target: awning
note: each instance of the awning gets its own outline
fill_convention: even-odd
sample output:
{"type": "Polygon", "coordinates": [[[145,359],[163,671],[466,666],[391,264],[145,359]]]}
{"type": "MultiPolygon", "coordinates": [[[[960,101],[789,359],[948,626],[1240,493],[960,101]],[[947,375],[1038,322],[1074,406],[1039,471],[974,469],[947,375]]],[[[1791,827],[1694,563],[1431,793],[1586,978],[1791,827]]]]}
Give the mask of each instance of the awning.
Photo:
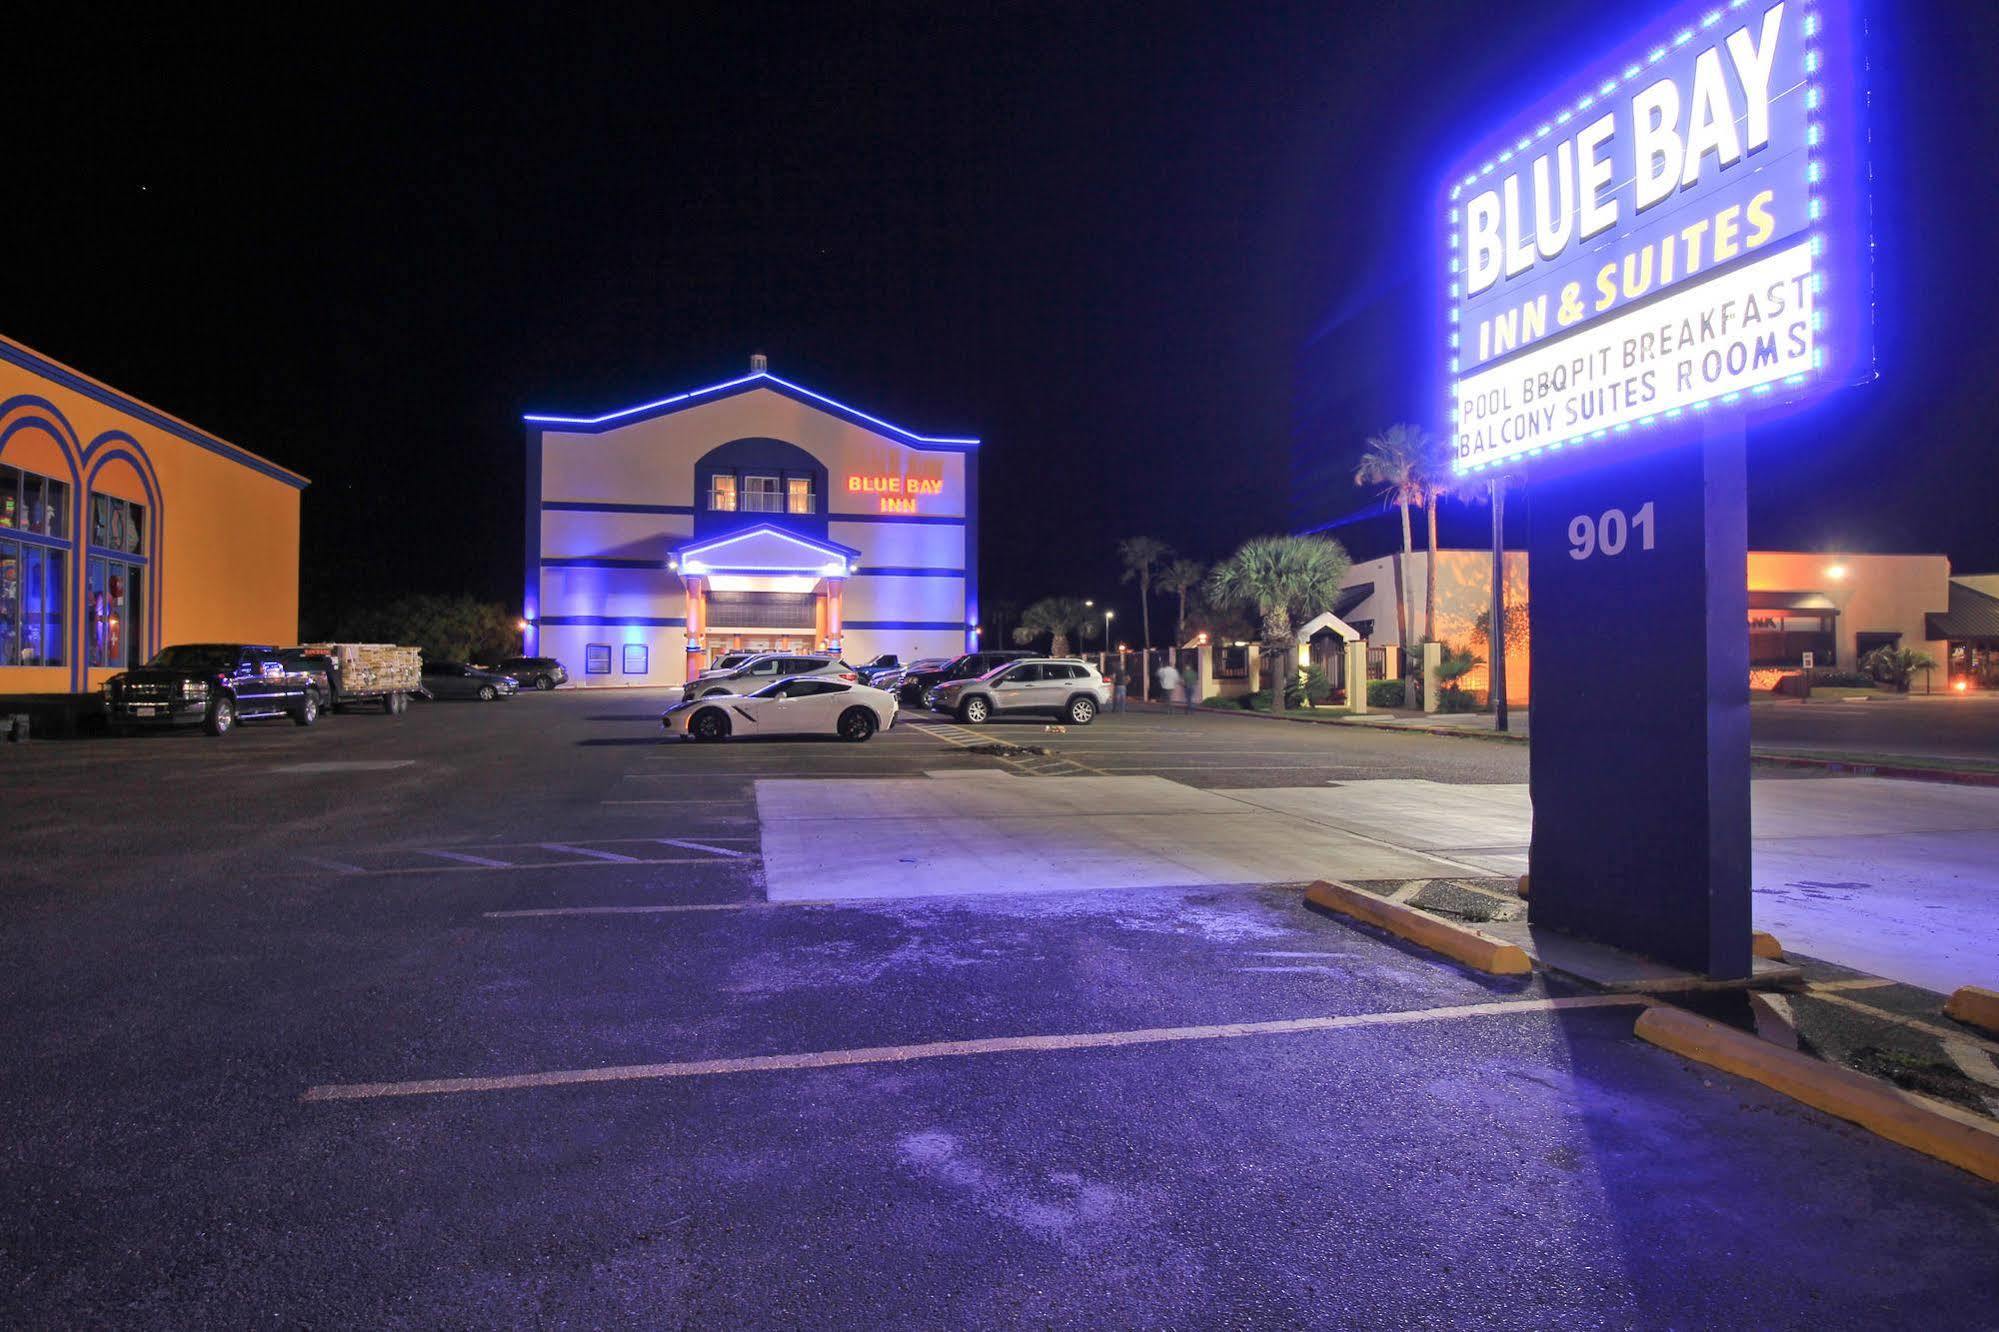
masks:
{"type": "Polygon", "coordinates": [[[1788,611],[1809,614],[1838,615],[1838,607],[1827,595],[1816,592],[1763,590],[1749,589],[1748,604],[1750,610],[1765,610],[1788,611]]]}
{"type": "Polygon", "coordinates": [[[1370,582],[1351,585],[1342,588],[1331,608],[1331,614],[1345,621],[1350,613],[1374,594],[1374,584],[1370,582]]]}
{"type": "Polygon", "coordinates": [[[1949,609],[1941,614],[1932,612],[1926,615],[1927,637],[1932,641],[1999,640],[1999,599],[1953,580],[1949,585],[1949,609]]]}

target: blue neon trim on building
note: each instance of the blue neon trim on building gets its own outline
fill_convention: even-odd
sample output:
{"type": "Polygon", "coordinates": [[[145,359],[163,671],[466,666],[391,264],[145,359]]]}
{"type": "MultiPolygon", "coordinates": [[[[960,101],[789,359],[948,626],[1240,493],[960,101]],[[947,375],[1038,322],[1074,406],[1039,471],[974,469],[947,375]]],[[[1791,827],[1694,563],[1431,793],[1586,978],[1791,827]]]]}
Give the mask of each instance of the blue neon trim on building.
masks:
{"type": "Polygon", "coordinates": [[[656,678],[676,679],[716,653],[741,650],[834,651],[859,659],[878,654],[953,655],[977,644],[977,442],[973,437],[922,435],[756,367],[750,375],[597,415],[525,417],[528,504],[524,540],[524,650],[534,655],[577,656],[598,642],[583,631],[623,629],[625,643],[645,646],[656,678]]]}

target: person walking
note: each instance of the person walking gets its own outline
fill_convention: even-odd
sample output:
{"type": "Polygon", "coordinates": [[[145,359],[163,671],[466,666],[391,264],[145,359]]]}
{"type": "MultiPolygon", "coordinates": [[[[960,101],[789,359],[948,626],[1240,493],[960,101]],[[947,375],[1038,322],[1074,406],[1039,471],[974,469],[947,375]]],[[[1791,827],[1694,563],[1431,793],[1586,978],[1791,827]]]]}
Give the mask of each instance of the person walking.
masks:
{"type": "Polygon", "coordinates": [[[1182,677],[1172,660],[1168,659],[1162,664],[1157,673],[1157,680],[1160,691],[1160,696],[1170,712],[1173,703],[1181,697],[1182,677]]]}

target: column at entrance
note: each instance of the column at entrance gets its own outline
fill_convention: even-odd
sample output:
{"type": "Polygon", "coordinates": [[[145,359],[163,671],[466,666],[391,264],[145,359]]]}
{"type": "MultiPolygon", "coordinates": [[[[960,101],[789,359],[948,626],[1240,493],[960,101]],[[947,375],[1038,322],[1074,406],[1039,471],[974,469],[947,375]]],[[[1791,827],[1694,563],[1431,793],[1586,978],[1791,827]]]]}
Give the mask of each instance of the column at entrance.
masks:
{"type": "Polygon", "coordinates": [[[825,581],[825,592],[821,602],[824,621],[822,628],[823,641],[828,651],[838,655],[842,650],[842,599],[844,579],[828,577],[825,581]]]}
{"type": "Polygon", "coordinates": [[[707,664],[706,637],[706,582],[700,578],[684,578],[686,594],[685,630],[686,640],[686,679],[691,681],[705,669],[707,664]]]}

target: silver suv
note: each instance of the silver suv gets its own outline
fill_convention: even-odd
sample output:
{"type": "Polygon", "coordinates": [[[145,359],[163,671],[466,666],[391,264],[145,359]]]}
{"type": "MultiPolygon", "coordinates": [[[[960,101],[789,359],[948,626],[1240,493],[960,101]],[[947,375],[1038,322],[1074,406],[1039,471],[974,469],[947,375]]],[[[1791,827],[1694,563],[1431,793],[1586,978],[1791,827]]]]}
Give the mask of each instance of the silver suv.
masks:
{"type": "Polygon", "coordinates": [[[942,682],[925,693],[925,705],[971,724],[983,723],[998,715],[1052,715],[1074,725],[1088,725],[1111,700],[1111,686],[1094,667],[1074,659],[1030,659],[1009,663],[977,678],[942,682]]]}
{"type": "Polygon", "coordinates": [[[680,696],[684,702],[716,694],[747,695],[778,679],[795,676],[823,676],[852,684],[859,683],[858,673],[843,661],[832,656],[782,653],[769,653],[752,656],[730,670],[703,675],[686,685],[680,696]]]}

